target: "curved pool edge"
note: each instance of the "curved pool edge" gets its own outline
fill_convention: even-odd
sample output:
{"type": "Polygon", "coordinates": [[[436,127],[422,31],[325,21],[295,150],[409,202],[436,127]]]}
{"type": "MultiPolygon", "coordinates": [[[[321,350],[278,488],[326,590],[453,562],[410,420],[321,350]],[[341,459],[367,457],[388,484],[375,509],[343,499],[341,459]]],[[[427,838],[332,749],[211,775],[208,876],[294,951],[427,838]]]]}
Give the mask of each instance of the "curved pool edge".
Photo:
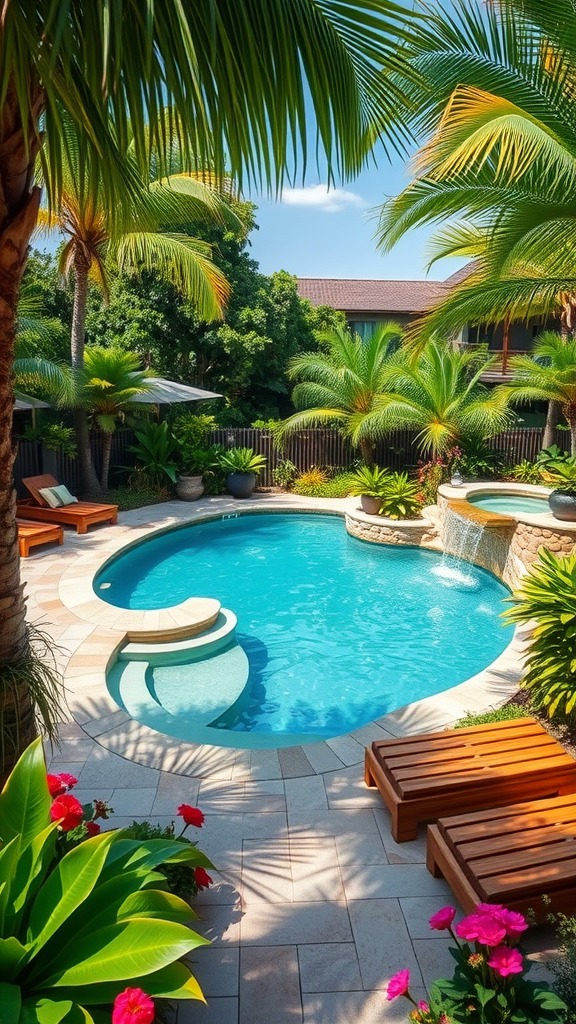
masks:
{"type": "Polygon", "coordinates": [[[141,765],[200,778],[221,771],[223,778],[244,778],[257,768],[259,778],[276,779],[322,774],[362,762],[365,744],[379,738],[399,736],[447,727],[468,711],[476,712],[504,702],[517,690],[524,642],[518,630],[502,654],[481,673],[441,693],[403,707],[348,734],[299,746],[261,750],[246,750],[181,742],[140,724],[120,709],[106,690],[106,669],[124,639],[123,611],[95,597],[91,581],[100,567],[124,547],[138,543],[155,533],[236,512],[316,512],[354,518],[397,530],[400,524],[367,516],[357,509],[357,500],[307,499],[292,495],[256,495],[239,505],[228,497],[204,499],[193,507],[177,501],[122,515],[120,529],[113,528],[96,550],[84,551],[80,545],[74,563],[63,571],[58,585],[58,600],[94,628],[71,657],[65,675],[71,714],[79,726],[101,746],[141,765]],[[96,622],[90,615],[93,601],[100,618],[96,622]],[[75,598],[73,606],[67,604],[71,593],[75,598]],[[82,582],[90,588],[82,593],[82,582]],[[151,518],[143,523],[144,512],[151,518]]]}

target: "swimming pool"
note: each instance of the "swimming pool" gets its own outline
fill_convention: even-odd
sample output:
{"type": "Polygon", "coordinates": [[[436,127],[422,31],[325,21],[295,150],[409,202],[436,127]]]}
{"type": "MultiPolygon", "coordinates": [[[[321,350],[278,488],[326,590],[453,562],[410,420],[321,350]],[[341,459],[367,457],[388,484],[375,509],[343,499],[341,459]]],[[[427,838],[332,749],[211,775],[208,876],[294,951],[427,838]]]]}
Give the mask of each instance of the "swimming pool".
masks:
{"type": "Polygon", "coordinates": [[[550,507],[547,499],[522,495],[495,493],[489,494],[484,493],[476,495],[472,494],[468,496],[467,500],[477,507],[492,512],[511,515],[520,514],[550,514],[550,507]]]}
{"type": "MultiPolygon", "coordinates": [[[[346,534],[341,518],[326,515],[274,513],[208,522],[167,532],[128,550],[106,565],[93,582],[98,596],[120,608],[157,608],[171,606],[191,596],[214,597],[238,616],[237,642],[247,659],[249,674],[242,700],[208,724],[212,742],[230,746],[281,746],[344,734],[408,703],[458,684],[490,664],[511,640],[511,629],[503,629],[499,617],[507,590],[494,576],[474,566],[446,565],[440,554],[416,548],[367,544],[346,534]]],[[[133,716],[150,723],[146,709],[150,696],[162,710],[159,729],[182,738],[193,738],[193,706],[187,733],[188,704],[195,706],[190,675],[198,665],[151,665],[145,674],[147,693],[132,699],[128,709],[133,716]]],[[[214,682],[233,671],[234,646],[213,656],[214,682]]],[[[123,705],[122,681],[116,678],[114,696],[123,705]]],[[[211,668],[210,660],[202,664],[204,678],[211,668]]]]}

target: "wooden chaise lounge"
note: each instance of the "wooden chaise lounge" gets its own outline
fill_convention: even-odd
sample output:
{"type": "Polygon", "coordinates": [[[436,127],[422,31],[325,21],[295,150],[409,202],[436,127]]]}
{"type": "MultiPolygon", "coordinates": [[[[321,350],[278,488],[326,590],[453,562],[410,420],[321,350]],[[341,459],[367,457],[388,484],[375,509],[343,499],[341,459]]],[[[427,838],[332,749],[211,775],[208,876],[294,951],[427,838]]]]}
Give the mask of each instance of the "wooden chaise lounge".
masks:
{"type": "Polygon", "coordinates": [[[532,717],[499,723],[426,734],[387,741],[375,741],[365,752],[365,780],[368,786],[377,786],[392,817],[391,832],[396,842],[403,842],[416,838],[419,823],[435,821],[441,817],[500,806],[524,799],[536,799],[576,792],[576,761],[532,717]]]}
{"type": "Polygon", "coordinates": [[[41,489],[59,486],[53,475],[46,474],[34,477],[23,478],[22,482],[33,498],[17,502],[17,516],[21,518],[75,526],[78,534],[85,534],[89,525],[106,522],[113,524],[117,523],[118,505],[92,503],[80,501],[76,503],[55,508],[51,508],[39,492],[41,489]]]}
{"type": "Polygon", "coordinates": [[[29,556],[30,548],[36,546],[55,541],[61,546],[63,543],[64,537],[62,527],[56,524],[52,525],[44,523],[28,521],[17,519],[19,550],[20,556],[24,558],[29,556]]]}
{"type": "Polygon", "coordinates": [[[524,913],[531,907],[537,921],[544,921],[551,909],[570,915],[576,911],[576,796],[564,795],[545,800],[522,803],[440,819],[437,824],[428,826],[427,847],[427,867],[435,877],[444,876],[466,913],[472,912],[478,902],[494,902],[524,913]],[[552,904],[547,907],[541,899],[544,893],[552,904]]]}

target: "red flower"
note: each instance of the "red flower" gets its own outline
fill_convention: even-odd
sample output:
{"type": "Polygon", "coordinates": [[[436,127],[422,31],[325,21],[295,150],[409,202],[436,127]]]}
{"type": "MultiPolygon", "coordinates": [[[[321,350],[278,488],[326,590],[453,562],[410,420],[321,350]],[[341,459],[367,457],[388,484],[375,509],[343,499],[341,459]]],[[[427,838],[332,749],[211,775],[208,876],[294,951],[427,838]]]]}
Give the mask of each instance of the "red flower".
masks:
{"type": "Polygon", "coordinates": [[[410,977],[410,973],[409,969],[404,969],[391,978],[386,991],[386,999],[390,1001],[408,992],[410,977]]]}
{"type": "Polygon", "coordinates": [[[205,820],[205,817],[201,810],[190,805],[182,804],[177,808],[177,814],[182,817],[187,827],[189,825],[201,828],[205,820]]]}
{"type": "Polygon", "coordinates": [[[432,916],[429,921],[430,928],[434,930],[445,930],[450,928],[456,914],[456,909],[447,905],[432,916]]]}
{"type": "Polygon", "coordinates": [[[112,1024],[152,1024],[155,1016],[154,1004],[151,998],[139,988],[127,988],[118,995],[114,1002],[112,1016],[112,1024]]]}
{"type": "Polygon", "coordinates": [[[58,821],[61,829],[66,832],[77,827],[82,822],[84,815],[82,806],[78,800],[73,796],[64,794],[55,799],[51,807],[50,812],[51,819],[54,823],[58,821]]]}
{"type": "Polygon", "coordinates": [[[77,784],[78,780],[70,774],[66,773],[61,773],[57,775],[49,774],[46,775],[50,796],[56,797],[64,793],[68,790],[73,788],[77,784]]]}
{"type": "Polygon", "coordinates": [[[199,889],[208,888],[213,882],[212,878],[211,878],[203,867],[195,867],[195,880],[197,885],[199,889]]]}
{"type": "Polygon", "coordinates": [[[94,821],[90,821],[86,823],[87,833],[88,837],[93,837],[100,834],[101,830],[100,825],[94,821]]]}
{"type": "Polygon", "coordinates": [[[499,946],[492,950],[491,957],[487,962],[489,967],[491,967],[502,977],[506,977],[511,974],[523,973],[523,960],[522,956],[517,949],[511,949],[505,946],[499,946]]]}

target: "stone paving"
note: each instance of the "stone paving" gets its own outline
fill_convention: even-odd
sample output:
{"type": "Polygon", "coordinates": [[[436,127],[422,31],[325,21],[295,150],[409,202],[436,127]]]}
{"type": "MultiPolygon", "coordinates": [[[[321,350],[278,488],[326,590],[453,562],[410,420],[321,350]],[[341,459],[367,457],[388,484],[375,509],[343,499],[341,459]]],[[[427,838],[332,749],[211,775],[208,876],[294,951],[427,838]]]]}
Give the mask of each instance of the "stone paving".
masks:
{"type": "MultiPolygon", "coordinates": [[[[386,1002],[384,990],[392,973],[409,966],[413,993],[419,999],[433,979],[452,969],[446,937],[427,928],[430,915],[453,900],[444,881],[431,878],[425,868],[425,833],[414,842],[398,845],[391,839],[388,815],[376,791],[365,788],[361,763],[362,745],[373,727],[322,745],[324,761],[307,774],[284,752],[284,769],[276,751],[233,751],[210,747],[199,771],[170,772],[121,756],[106,745],[106,729],[96,738],[72,720],[61,727],[61,749],[53,751],[50,770],[71,772],[80,780],[75,791],[80,800],[105,799],[115,808],[109,827],[123,826],[137,817],[168,825],[181,802],[198,805],[207,817],[198,843],[216,865],[215,882],[195,903],[200,919],[195,925],[213,944],[193,953],[194,968],[208,1003],[181,1003],[177,1024],[375,1024],[405,1020],[407,1001],[386,1002]]],[[[118,527],[94,531],[78,539],[68,530],[64,547],[22,561],[31,621],[40,621],[62,648],[57,658],[62,668],[86,641],[86,673],[90,673],[90,637],[94,626],[80,619],[57,598],[57,587],[62,574],[89,549],[108,555],[113,530],[118,546],[130,539],[130,531],[147,523],[182,519],[182,502],[124,514],[118,527]]],[[[393,734],[422,730],[431,724],[428,712],[423,718],[408,710],[391,717],[393,734]]],[[[514,684],[504,677],[501,691],[475,693],[474,707],[489,705],[514,684]]],[[[462,705],[447,696],[445,719],[452,720],[462,705]]]]}

